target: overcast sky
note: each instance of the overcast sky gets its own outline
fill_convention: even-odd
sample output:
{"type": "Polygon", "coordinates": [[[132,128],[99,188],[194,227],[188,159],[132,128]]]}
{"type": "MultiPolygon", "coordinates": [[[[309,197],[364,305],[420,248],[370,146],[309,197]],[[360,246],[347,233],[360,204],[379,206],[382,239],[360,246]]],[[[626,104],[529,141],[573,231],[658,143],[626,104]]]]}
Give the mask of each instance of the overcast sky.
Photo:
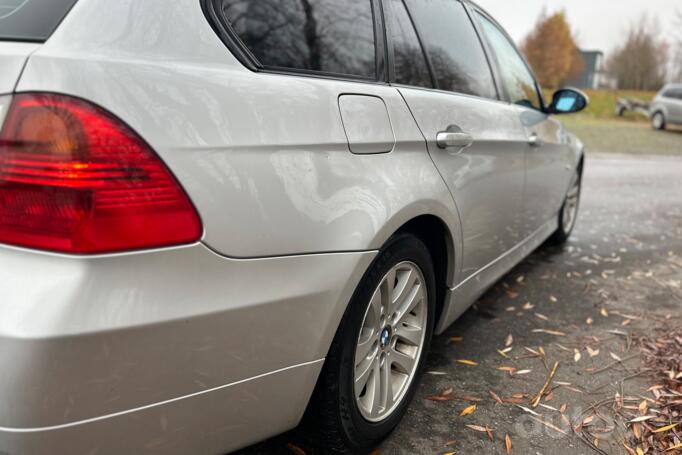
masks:
{"type": "Polygon", "coordinates": [[[485,9],[502,24],[517,42],[521,42],[532,28],[544,6],[550,13],[564,8],[567,13],[569,20],[577,35],[579,46],[584,49],[600,50],[608,53],[618,44],[624,30],[644,14],[659,21],[661,29],[666,33],[678,32],[674,22],[675,10],[682,12],[682,0],[476,0],[477,3],[485,9]]]}

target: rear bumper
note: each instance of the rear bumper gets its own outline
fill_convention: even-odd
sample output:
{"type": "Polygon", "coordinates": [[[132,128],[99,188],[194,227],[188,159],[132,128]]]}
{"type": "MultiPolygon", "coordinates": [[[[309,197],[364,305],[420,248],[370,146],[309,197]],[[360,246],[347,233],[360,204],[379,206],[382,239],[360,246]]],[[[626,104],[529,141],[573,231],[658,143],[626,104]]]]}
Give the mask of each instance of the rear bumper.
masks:
{"type": "Polygon", "coordinates": [[[218,453],[232,450],[295,426],[303,413],[328,348],[350,296],[375,253],[325,254],[249,260],[226,259],[199,244],[178,249],[92,258],[73,258],[0,247],[0,404],[0,453],[20,454],[65,453],[218,453]]]}

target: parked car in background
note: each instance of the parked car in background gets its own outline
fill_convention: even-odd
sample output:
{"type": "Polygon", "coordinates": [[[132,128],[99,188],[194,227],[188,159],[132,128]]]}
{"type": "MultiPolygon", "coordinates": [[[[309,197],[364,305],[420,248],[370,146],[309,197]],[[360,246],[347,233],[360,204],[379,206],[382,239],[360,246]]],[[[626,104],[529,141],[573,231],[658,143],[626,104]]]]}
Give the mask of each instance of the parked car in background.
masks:
{"type": "Polygon", "coordinates": [[[363,453],[376,445],[398,424],[415,392],[433,333],[441,333],[489,287],[548,238],[564,243],[572,232],[578,212],[584,157],[583,145],[553,115],[581,111],[588,101],[579,91],[564,89],[547,104],[530,69],[510,39],[491,16],[471,2],[453,0],[147,0],[0,0],[0,364],[0,454],[192,454],[229,452],[295,427],[303,420],[329,451],[363,453]]]}
{"type": "Polygon", "coordinates": [[[661,89],[652,102],[649,110],[652,127],[658,130],[663,130],[669,125],[682,125],[682,84],[668,84],[661,89]]]}

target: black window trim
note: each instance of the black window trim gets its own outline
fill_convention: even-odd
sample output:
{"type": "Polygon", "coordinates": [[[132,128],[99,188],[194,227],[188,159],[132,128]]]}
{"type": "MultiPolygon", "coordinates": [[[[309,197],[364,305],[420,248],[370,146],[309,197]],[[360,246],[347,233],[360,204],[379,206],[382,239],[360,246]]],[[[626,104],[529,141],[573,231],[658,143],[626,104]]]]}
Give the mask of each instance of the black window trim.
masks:
{"type": "MultiPolygon", "coordinates": [[[[539,109],[534,107],[525,106],[511,102],[511,97],[506,88],[501,82],[501,75],[500,64],[496,54],[490,45],[487,37],[484,33],[480,33],[482,39],[485,43],[485,48],[491,53],[491,61],[494,65],[496,74],[500,75],[499,80],[500,80],[499,93],[504,95],[503,100],[510,104],[534,111],[539,112],[547,113],[547,106],[536,75],[532,68],[525,57],[516,45],[514,41],[502,26],[491,16],[477,5],[471,3],[467,1],[468,5],[473,11],[489,21],[502,33],[512,46],[531,76],[534,82],[535,91],[537,92],[541,105],[539,109]]],[[[475,21],[477,29],[480,25],[478,17],[475,21]]]]}
{"type": "Polygon", "coordinates": [[[308,77],[385,85],[387,84],[387,66],[386,61],[388,53],[386,49],[386,39],[381,11],[380,0],[369,0],[372,8],[375,42],[375,74],[374,78],[349,74],[283,67],[269,66],[261,64],[239,37],[223,14],[219,5],[222,0],[200,0],[202,9],[212,28],[223,42],[238,60],[251,71],[274,74],[303,76],[308,77]]]}
{"type": "MultiPolygon", "coordinates": [[[[406,4],[405,0],[397,0],[402,4],[406,11],[410,22],[417,37],[417,40],[426,65],[431,83],[431,87],[416,86],[398,83],[396,79],[395,70],[395,63],[394,44],[392,34],[390,28],[390,21],[386,20],[386,16],[382,19],[385,26],[387,39],[388,61],[388,82],[393,85],[418,88],[428,90],[439,89],[438,84],[429,55],[426,51],[422,37],[408,5],[406,4]]],[[[382,12],[390,14],[395,14],[390,0],[382,0],[382,12]]]]}

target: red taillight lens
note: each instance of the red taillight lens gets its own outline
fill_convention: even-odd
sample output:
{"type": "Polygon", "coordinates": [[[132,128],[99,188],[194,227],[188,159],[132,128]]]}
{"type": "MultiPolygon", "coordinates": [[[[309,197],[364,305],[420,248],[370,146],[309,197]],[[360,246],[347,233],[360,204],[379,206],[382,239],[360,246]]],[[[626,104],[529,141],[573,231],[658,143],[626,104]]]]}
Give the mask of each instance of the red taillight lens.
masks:
{"type": "Polygon", "coordinates": [[[0,134],[0,243],[67,253],[94,254],[184,244],[199,240],[202,230],[200,219],[188,197],[170,172],[145,142],[125,125],[107,112],[82,100],[55,94],[20,94],[15,96],[0,134]]]}

